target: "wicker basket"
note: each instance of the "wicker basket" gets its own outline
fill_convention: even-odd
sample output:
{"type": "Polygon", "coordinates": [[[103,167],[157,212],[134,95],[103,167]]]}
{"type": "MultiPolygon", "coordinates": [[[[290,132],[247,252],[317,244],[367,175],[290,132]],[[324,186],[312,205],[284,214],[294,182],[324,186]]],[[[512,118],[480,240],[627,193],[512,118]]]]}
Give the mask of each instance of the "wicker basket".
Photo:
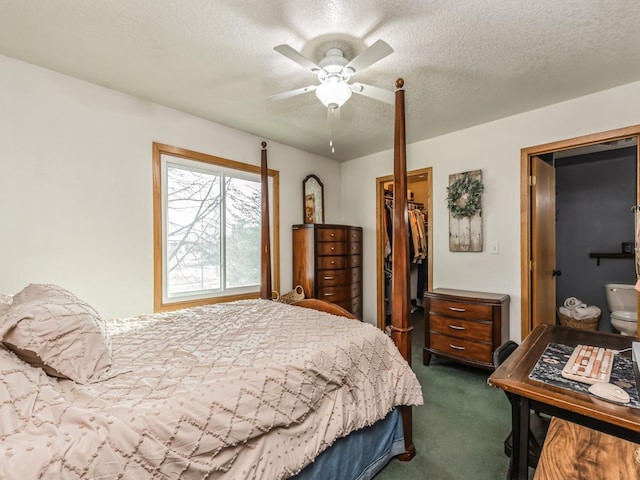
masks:
{"type": "Polygon", "coordinates": [[[576,319],[572,317],[562,314],[558,309],[557,314],[559,320],[559,324],[566,327],[583,330],[588,330],[597,331],[600,318],[601,314],[596,315],[598,316],[582,319],[576,319]]]}
{"type": "MultiPolygon", "coordinates": [[[[296,302],[305,298],[303,287],[298,284],[293,290],[273,299],[279,302],[289,304],[296,302]]],[[[276,295],[278,293],[274,292],[276,295]]]]}

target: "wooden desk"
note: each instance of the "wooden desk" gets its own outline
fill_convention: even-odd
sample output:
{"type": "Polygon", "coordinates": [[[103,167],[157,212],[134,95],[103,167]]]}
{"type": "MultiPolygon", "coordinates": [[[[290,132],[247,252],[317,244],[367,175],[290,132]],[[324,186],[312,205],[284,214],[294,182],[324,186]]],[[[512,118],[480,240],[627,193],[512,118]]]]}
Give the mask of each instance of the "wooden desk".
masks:
{"type": "MultiPolygon", "coordinates": [[[[512,407],[513,459],[513,478],[526,480],[528,476],[527,452],[530,408],[535,410],[601,431],[608,434],[640,444],[640,410],[598,399],[590,395],[576,392],[531,380],[528,376],[549,342],[573,346],[584,344],[599,346],[620,350],[630,347],[633,341],[640,341],[640,338],[581,330],[549,325],[540,325],[534,329],[524,341],[488,379],[488,384],[504,390],[509,397],[512,407]]],[[[630,357],[631,351],[620,354],[630,357]]]]}

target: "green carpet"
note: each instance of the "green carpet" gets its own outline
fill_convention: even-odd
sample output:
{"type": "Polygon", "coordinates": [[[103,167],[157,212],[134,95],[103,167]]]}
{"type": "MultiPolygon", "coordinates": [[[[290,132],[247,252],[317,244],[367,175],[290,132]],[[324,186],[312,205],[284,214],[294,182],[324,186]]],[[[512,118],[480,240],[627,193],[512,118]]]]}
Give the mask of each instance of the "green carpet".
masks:
{"type": "Polygon", "coordinates": [[[423,406],[413,408],[413,436],[417,454],[410,462],[402,462],[394,459],[376,476],[374,480],[404,480],[419,479],[440,480],[505,480],[509,461],[504,452],[503,442],[511,428],[510,405],[503,391],[488,386],[486,382],[491,371],[466,366],[432,356],[430,366],[423,366],[422,355],[424,325],[421,311],[414,313],[414,329],[412,336],[412,366],[422,386],[425,402],[423,406]]]}

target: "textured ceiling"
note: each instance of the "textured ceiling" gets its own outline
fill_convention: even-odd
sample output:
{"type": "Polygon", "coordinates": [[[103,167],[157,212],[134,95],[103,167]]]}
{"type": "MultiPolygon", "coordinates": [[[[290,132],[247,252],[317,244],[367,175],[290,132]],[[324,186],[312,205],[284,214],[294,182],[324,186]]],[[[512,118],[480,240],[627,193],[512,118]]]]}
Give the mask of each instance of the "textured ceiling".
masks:
{"type": "Polygon", "coordinates": [[[312,92],[275,103],[265,98],[276,93],[319,83],[313,74],[273,50],[275,45],[288,44],[317,63],[325,46],[339,40],[349,45],[348,59],[380,38],[390,44],[395,52],[353,77],[355,81],[393,90],[396,78],[405,78],[407,121],[407,139],[410,143],[640,79],[640,9],[636,0],[322,0],[103,0],[0,0],[0,54],[24,61],[164,105],[336,160],[346,160],[393,147],[393,107],[356,94],[344,105],[334,134],[335,154],[330,154],[327,111],[312,92]]]}

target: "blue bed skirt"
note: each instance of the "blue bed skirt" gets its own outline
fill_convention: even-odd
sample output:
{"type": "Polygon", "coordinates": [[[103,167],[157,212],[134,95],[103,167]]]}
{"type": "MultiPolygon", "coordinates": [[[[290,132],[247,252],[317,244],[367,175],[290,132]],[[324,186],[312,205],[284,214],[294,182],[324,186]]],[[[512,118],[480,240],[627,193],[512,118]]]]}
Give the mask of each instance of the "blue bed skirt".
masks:
{"type": "Polygon", "coordinates": [[[346,437],[340,438],[329,448],[320,454],[313,463],[304,468],[301,472],[292,478],[296,480],[370,480],[386,465],[391,458],[405,452],[402,423],[400,408],[395,408],[385,418],[370,426],[353,432],[346,437]]]}

